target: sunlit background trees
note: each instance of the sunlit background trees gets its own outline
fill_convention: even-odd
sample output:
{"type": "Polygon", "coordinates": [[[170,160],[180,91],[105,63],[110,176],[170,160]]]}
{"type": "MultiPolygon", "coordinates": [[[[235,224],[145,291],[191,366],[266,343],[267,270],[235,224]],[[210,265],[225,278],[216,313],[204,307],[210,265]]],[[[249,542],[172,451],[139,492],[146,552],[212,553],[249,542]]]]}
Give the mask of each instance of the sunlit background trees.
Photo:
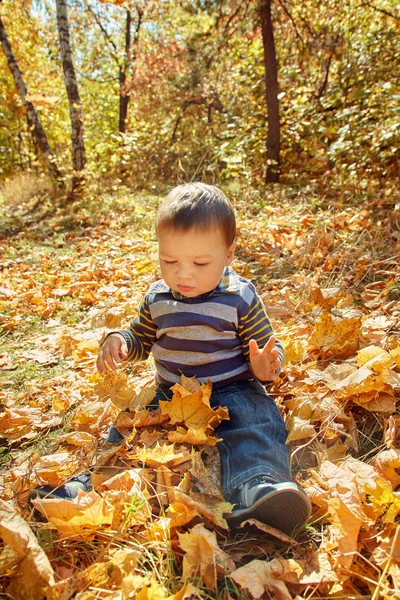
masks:
{"type": "Polygon", "coordinates": [[[0,178],[7,179],[22,171],[45,172],[54,164],[67,182],[95,176],[145,187],[160,181],[200,178],[212,181],[239,179],[256,185],[266,180],[290,182],[302,177],[312,180],[352,180],[362,187],[372,181],[379,184],[397,176],[400,150],[399,14],[396,0],[302,0],[131,0],[111,2],[88,0],[3,0],[0,9],[3,50],[0,54],[0,178]],[[54,156],[50,163],[40,144],[29,116],[29,105],[37,115],[54,156]],[[28,93],[25,98],[12,73],[3,40],[5,34],[28,93]],[[66,28],[60,22],[61,10],[67,10],[70,47],[66,42],[66,28]],[[270,17],[274,37],[265,36],[266,18],[270,17]],[[277,59],[277,85],[273,73],[273,57],[277,59]]]}

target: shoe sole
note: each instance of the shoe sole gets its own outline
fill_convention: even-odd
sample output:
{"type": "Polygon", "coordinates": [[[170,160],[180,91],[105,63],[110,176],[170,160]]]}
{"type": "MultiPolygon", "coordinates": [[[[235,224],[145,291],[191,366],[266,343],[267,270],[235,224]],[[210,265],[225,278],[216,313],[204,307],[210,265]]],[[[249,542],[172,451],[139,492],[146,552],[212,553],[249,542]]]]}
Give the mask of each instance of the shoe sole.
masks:
{"type": "Polygon", "coordinates": [[[304,492],[300,491],[294,483],[290,488],[287,484],[277,484],[275,490],[270,492],[263,496],[250,507],[234,511],[225,517],[228,522],[230,527],[237,527],[241,523],[249,519],[256,519],[263,523],[278,529],[288,535],[292,536],[299,532],[307,523],[311,515],[311,504],[304,492]]]}

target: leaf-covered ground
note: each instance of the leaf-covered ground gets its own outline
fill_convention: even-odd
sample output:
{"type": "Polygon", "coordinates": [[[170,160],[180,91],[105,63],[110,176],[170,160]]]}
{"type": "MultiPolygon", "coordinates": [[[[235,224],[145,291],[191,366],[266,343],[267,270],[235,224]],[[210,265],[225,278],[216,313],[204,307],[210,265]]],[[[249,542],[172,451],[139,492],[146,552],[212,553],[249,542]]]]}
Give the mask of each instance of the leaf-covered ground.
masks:
{"type": "Polygon", "coordinates": [[[219,465],[214,428],[227,414],[208,408],[209,387],[185,379],[175,390],[174,402],[150,414],[144,407],[153,398],[152,362],[128,366],[105,378],[96,373],[95,362],[100,341],[105,332],[126,323],[134,316],[140,297],[157,275],[157,252],[152,223],[159,196],[121,191],[93,197],[78,205],[61,207],[42,196],[20,203],[8,192],[2,200],[0,295],[2,343],[0,349],[1,403],[0,426],[2,463],[0,513],[2,595],[18,599],[100,599],[268,598],[280,600],[320,598],[391,598],[400,596],[400,541],[396,522],[400,509],[400,464],[398,403],[400,396],[400,210],[386,193],[365,203],[326,198],[310,189],[301,192],[283,187],[261,199],[256,193],[235,194],[239,220],[238,253],[233,267],[256,283],[287,352],[287,363],[272,391],[286,422],[294,475],[313,501],[313,515],[306,530],[293,539],[255,522],[231,533],[223,516],[231,508],[223,499],[219,483],[219,465]],[[55,486],[91,468],[94,489],[72,501],[49,499],[35,501],[35,510],[27,504],[28,491],[39,484],[55,486]],[[126,440],[119,446],[102,445],[114,419],[126,440]]]}

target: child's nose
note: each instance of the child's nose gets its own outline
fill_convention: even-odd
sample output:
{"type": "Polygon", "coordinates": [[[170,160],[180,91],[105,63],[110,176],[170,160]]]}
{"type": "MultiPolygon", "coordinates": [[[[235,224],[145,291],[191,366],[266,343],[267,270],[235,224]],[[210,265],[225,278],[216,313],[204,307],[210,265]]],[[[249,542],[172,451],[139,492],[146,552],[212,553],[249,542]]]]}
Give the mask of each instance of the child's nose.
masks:
{"type": "Polygon", "coordinates": [[[183,266],[183,265],[179,267],[178,272],[178,277],[183,280],[184,279],[190,279],[192,276],[192,269],[188,266],[183,266]]]}

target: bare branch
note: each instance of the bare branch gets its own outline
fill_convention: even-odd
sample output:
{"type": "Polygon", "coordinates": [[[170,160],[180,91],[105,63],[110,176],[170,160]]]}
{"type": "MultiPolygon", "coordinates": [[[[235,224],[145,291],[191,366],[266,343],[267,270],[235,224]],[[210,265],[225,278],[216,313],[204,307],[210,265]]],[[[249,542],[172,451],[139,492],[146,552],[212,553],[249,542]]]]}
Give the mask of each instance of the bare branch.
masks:
{"type": "Polygon", "coordinates": [[[283,0],[278,0],[282,8],[292,23],[296,36],[299,38],[303,45],[304,45],[304,41],[302,36],[298,30],[295,20],[285,3],[284,4],[283,0]]]}

